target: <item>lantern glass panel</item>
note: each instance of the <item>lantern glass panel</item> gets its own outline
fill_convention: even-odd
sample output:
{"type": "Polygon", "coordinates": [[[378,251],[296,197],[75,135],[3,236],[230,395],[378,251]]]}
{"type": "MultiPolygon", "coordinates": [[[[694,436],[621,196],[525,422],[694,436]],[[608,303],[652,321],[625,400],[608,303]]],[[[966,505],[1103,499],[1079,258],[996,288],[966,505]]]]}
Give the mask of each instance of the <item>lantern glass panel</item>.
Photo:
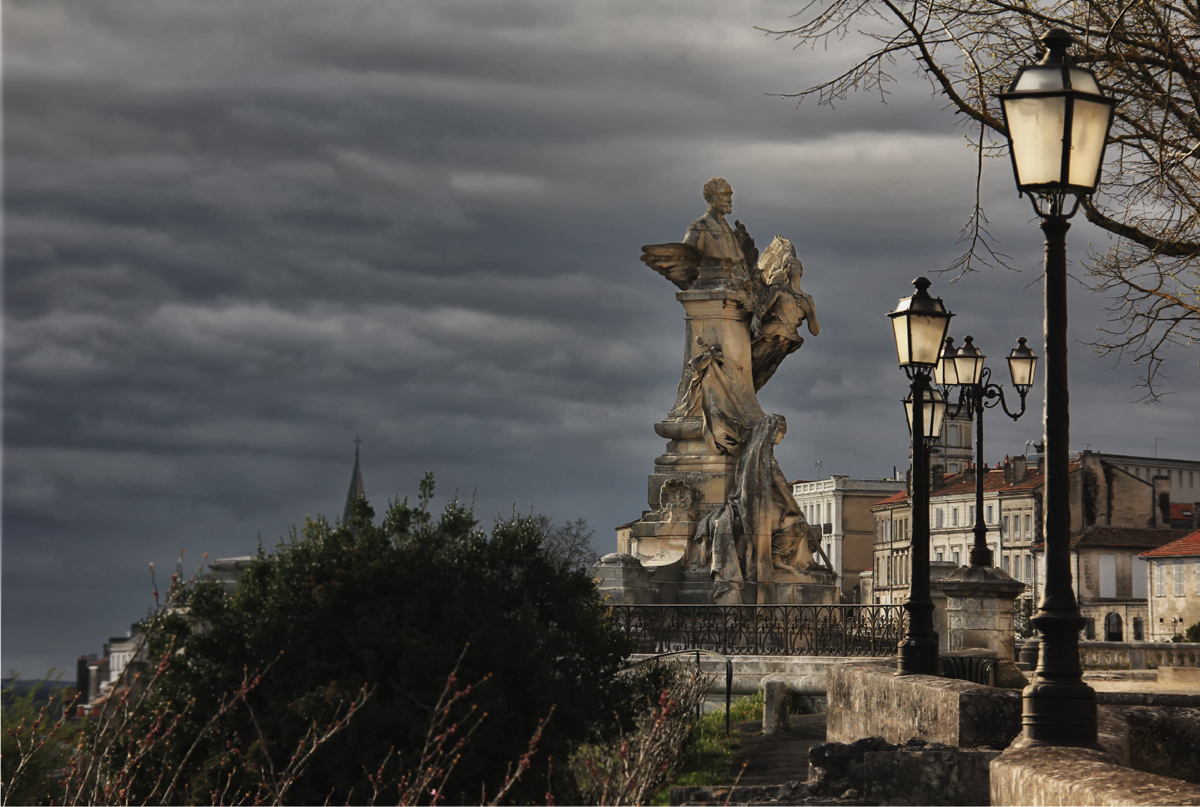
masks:
{"type": "Polygon", "coordinates": [[[1032,98],[1004,99],[1005,116],[1009,129],[1019,187],[1060,183],[1062,179],[1062,158],[1066,100],[1062,95],[1032,98]]]}
{"type": "Polygon", "coordinates": [[[1061,67],[1030,66],[1023,71],[1011,91],[1016,92],[1039,91],[1055,91],[1064,89],[1061,67]]]}
{"type": "Polygon", "coordinates": [[[939,316],[920,314],[909,314],[910,323],[911,353],[910,359],[912,363],[932,368],[937,364],[948,323],[949,318],[943,314],[939,316]]]}
{"type": "MultiPolygon", "coordinates": [[[[944,398],[937,389],[931,389],[925,394],[922,408],[924,437],[928,439],[940,439],[943,426],[946,406],[944,398]]],[[[910,433],[912,432],[914,408],[911,394],[904,402],[910,433]]]]}
{"type": "Polygon", "coordinates": [[[934,383],[940,386],[955,385],[958,383],[955,362],[953,356],[954,351],[951,348],[949,354],[945,348],[943,354],[934,370],[934,383]]]}
{"type": "Polygon", "coordinates": [[[1111,104],[1097,102],[1076,98],[1074,104],[1071,137],[1071,147],[1069,184],[1075,186],[1093,187],[1097,184],[1112,110],[1111,104]]]}
{"type": "Polygon", "coordinates": [[[969,353],[960,348],[954,362],[956,367],[957,384],[972,385],[979,383],[983,367],[984,357],[977,349],[969,353]]]}
{"type": "Polygon", "coordinates": [[[1101,95],[1101,90],[1093,74],[1090,70],[1078,68],[1069,68],[1069,79],[1071,84],[1071,88],[1083,92],[1101,95]]]}
{"type": "Polygon", "coordinates": [[[1024,356],[1015,349],[1008,358],[1010,373],[1014,387],[1031,387],[1034,381],[1038,357],[1027,350],[1024,356]]]}
{"type": "Polygon", "coordinates": [[[904,367],[910,364],[908,325],[908,316],[894,316],[892,319],[899,366],[904,367]]]}

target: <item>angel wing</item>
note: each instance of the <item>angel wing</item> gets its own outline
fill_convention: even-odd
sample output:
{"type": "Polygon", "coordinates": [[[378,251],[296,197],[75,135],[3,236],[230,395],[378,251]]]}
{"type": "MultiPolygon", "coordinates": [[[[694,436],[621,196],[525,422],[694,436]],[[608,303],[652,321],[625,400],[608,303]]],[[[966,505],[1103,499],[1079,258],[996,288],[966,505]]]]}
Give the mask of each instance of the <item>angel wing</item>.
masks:
{"type": "Polygon", "coordinates": [[[647,265],[685,291],[697,276],[697,270],[703,255],[693,246],[683,243],[668,243],[642,246],[641,260],[647,265]]]}

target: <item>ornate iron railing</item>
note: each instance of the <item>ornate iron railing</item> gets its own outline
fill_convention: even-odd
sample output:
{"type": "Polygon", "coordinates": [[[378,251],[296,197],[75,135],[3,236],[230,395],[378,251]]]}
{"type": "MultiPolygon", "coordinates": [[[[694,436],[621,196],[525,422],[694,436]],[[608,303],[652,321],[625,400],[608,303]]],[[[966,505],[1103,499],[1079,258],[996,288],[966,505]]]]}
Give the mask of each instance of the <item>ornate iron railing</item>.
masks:
{"type": "Polygon", "coordinates": [[[906,612],[898,605],[614,605],[611,610],[616,624],[635,640],[635,653],[657,654],[692,648],[708,650],[727,655],[868,656],[894,656],[905,629],[906,612]]]}

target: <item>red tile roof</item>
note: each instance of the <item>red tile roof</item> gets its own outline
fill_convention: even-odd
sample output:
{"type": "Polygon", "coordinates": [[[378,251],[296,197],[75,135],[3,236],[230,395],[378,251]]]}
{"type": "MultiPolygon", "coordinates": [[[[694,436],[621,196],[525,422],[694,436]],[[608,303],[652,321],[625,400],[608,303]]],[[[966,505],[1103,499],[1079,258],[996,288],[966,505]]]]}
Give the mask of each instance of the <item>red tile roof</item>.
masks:
{"type": "Polygon", "coordinates": [[[902,502],[906,501],[908,497],[908,491],[900,491],[876,503],[873,508],[879,507],[890,504],[902,502]]]}
{"type": "Polygon", "coordinates": [[[1179,539],[1146,552],[1140,553],[1140,557],[1173,557],[1200,556],[1200,529],[1179,539]]]}
{"type": "Polygon", "coordinates": [[[1186,502],[1178,503],[1171,502],[1170,507],[1170,520],[1181,520],[1192,518],[1194,505],[1186,502]]]}
{"type": "Polygon", "coordinates": [[[1071,536],[1071,547],[1113,547],[1136,548],[1158,548],[1170,543],[1181,536],[1182,531],[1166,529],[1128,528],[1093,526],[1071,536]]]}

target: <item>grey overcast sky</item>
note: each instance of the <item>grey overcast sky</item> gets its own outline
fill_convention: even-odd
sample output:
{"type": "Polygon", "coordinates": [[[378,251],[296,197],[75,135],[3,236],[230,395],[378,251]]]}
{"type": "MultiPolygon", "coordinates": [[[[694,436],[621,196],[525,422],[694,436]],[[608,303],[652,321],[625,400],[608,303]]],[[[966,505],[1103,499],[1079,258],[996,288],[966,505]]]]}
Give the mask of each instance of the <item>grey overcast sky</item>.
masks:
{"type": "MultiPolygon", "coordinates": [[[[717,174],[733,183],[735,214],[763,246],[778,232],[796,242],[823,325],[759,395],[765,410],[787,415],[791,429],[777,456],[790,479],[837,473],[880,478],[907,463],[904,392],[885,315],[924,273],[957,316],[952,333],[973,334],[996,368],[1020,334],[1041,350],[1040,233],[1004,162],[988,165],[985,190],[992,227],[1022,272],[999,270],[953,282],[944,274],[972,202],[974,157],[955,118],[904,63],[885,105],[868,94],[825,109],[770,95],[805,88],[846,65],[852,43],[802,51],[753,29],[786,26],[799,0],[653,2],[276,0],[218,2],[5,0],[3,11],[4,236],[3,667],[36,678],[121,634],[151,606],[148,562],[168,571],[183,548],[187,564],[269,548],[307,514],[340,515],[350,478],[355,435],[360,434],[366,491],[377,507],[414,492],[424,470],[436,474],[439,505],[457,490],[486,522],[516,509],[589,522],[601,552],[615,548],[613,527],[641,515],[653,460],[665,447],[650,426],[670,409],[682,359],[682,312],[671,285],[638,261],[641,244],[679,240],[704,209],[700,186],[717,174]]],[[[1174,394],[1158,405],[1136,404],[1138,369],[1094,361],[1082,344],[1072,350],[1073,447],[1152,456],[1157,436],[1161,454],[1200,459],[1195,413],[1200,384],[1195,351],[1175,353],[1166,368],[1174,394]]],[[[990,462],[1040,435],[1040,388],[1024,421],[988,420],[990,462]]],[[[1073,336],[1086,341],[1103,320],[1104,299],[1072,287],[1073,336]]],[[[1070,255],[1079,260],[1102,235],[1080,219],[1070,233],[1070,255]]]]}

